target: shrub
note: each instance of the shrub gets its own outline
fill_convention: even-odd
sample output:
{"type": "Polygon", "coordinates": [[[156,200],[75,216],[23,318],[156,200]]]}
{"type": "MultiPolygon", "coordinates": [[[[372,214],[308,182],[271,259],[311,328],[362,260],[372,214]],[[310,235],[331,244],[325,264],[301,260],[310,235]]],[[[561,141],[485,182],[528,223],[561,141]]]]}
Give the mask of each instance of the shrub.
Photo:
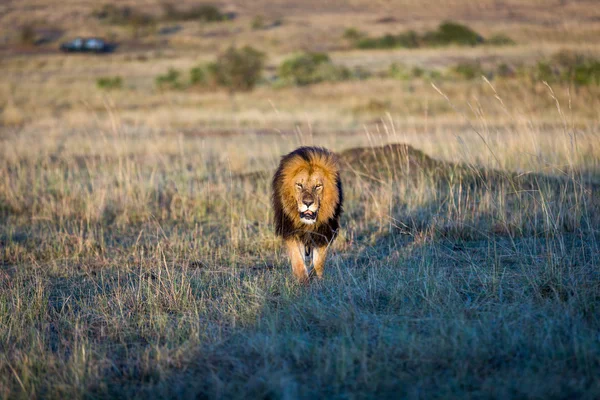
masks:
{"type": "Polygon", "coordinates": [[[157,76],[155,80],[157,86],[161,89],[181,89],[183,85],[181,83],[179,79],[181,75],[179,71],[173,68],[169,68],[168,72],[166,74],[157,76]]]}
{"type": "Polygon", "coordinates": [[[136,11],[128,6],[119,7],[113,4],[105,4],[99,9],[92,12],[92,16],[109,24],[116,25],[151,25],[155,23],[153,16],[136,11]]]}
{"type": "Polygon", "coordinates": [[[487,39],[485,41],[486,44],[491,45],[497,46],[514,45],[517,43],[505,34],[496,34],[491,36],[487,39]]]}
{"type": "Polygon", "coordinates": [[[515,69],[509,65],[505,63],[502,63],[498,65],[496,72],[498,76],[505,78],[510,77],[514,77],[516,74],[515,69]]]}
{"type": "Polygon", "coordinates": [[[190,83],[193,85],[197,85],[204,84],[206,81],[206,75],[203,67],[199,66],[195,67],[190,70],[190,83]]]}
{"type": "Polygon", "coordinates": [[[437,71],[433,70],[427,70],[420,67],[416,66],[411,69],[404,65],[395,63],[392,63],[389,68],[387,72],[387,76],[391,78],[400,80],[421,79],[437,80],[437,79],[441,78],[441,74],[437,71]]]}
{"type": "Polygon", "coordinates": [[[206,22],[216,22],[228,19],[216,6],[207,4],[199,5],[187,10],[178,10],[172,3],[162,3],[163,13],[163,18],[167,20],[176,21],[183,21],[198,20],[206,22]]]}
{"type": "Polygon", "coordinates": [[[122,88],[122,78],[118,76],[113,76],[115,77],[101,77],[97,79],[96,83],[98,88],[103,89],[118,89],[122,88]]]}
{"type": "Polygon", "coordinates": [[[251,23],[251,28],[254,30],[259,30],[264,28],[265,26],[265,21],[263,16],[262,15],[258,15],[254,17],[251,23]]]}
{"type": "Polygon", "coordinates": [[[550,62],[558,66],[559,68],[569,70],[574,68],[575,66],[583,64],[587,60],[582,54],[569,50],[561,50],[554,54],[550,58],[550,62]]]}
{"type": "Polygon", "coordinates": [[[445,22],[440,25],[436,31],[429,32],[424,35],[422,39],[425,44],[432,46],[448,45],[453,44],[474,46],[483,42],[483,37],[481,36],[470,28],[464,25],[453,22],[445,22]]]}
{"type": "Polygon", "coordinates": [[[452,69],[454,73],[460,76],[465,79],[469,80],[477,78],[485,74],[485,73],[479,62],[463,62],[458,64],[452,69]]]}
{"type": "Polygon", "coordinates": [[[434,31],[430,31],[420,36],[415,31],[407,31],[397,35],[387,34],[383,36],[374,38],[364,37],[356,38],[356,47],[363,49],[378,49],[401,48],[415,48],[423,46],[441,46],[454,44],[463,45],[469,45],[473,46],[484,42],[483,37],[468,27],[454,22],[444,22],[434,31]]]}
{"type": "Polygon", "coordinates": [[[352,41],[357,41],[365,36],[364,35],[364,34],[357,29],[352,27],[350,28],[346,28],[343,34],[343,38],[352,41]]]}
{"type": "Polygon", "coordinates": [[[575,66],[570,76],[572,82],[577,85],[592,85],[590,84],[600,85],[600,61],[596,60],[590,60],[579,65],[575,66]]]}
{"type": "Polygon", "coordinates": [[[326,81],[337,81],[346,80],[350,78],[352,74],[347,68],[334,65],[327,54],[315,52],[316,53],[304,53],[293,57],[283,62],[279,68],[279,77],[287,83],[293,84],[301,86],[326,81]]]}
{"type": "Polygon", "coordinates": [[[132,37],[137,38],[154,32],[156,24],[155,18],[150,15],[137,11],[130,7],[126,6],[120,7],[113,4],[105,4],[100,8],[92,12],[92,16],[108,24],[128,26],[131,28],[132,37]]]}
{"type": "Polygon", "coordinates": [[[213,83],[219,86],[226,87],[233,91],[247,91],[252,90],[261,77],[265,59],[265,54],[249,46],[238,49],[231,47],[219,56],[215,62],[208,65],[207,70],[213,83]]]}
{"type": "Polygon", "coordinates": [[[554,74],[559,76],[557,79],[564,81],[571,82],[577,85],[582,85],[600,84],[600,61],[569,50],[562,50],[552,56],[549,62],[555,66],[554,74]]]}
{"type": "Polygon", "coordinates": [[[412,68],[412,76],[416,78],[420,78],[424,76],[426,72],[424,69],[417,66],[416,66],[412,68]]]}
{"type": "Polygon", "coordinates": [[[364,38],[357,41],[357,47],[363,49],[379,49],[402,48],[414,48],[419,47],[419,38],[415,31],[408,31],[408,32],[396,35],[387,34],[378,38],[364,38]]]}
{"type": "Polygon", "coordinates": [[[408,80],[413,77],[412,76],[411,72],[406,66],[402,64],[392,63],[389,68],[387,72],[387,74],[390,78],[402,80],[408,80]]]}
{"type": "Polygon", "coordinates": [[[531,77],[533,81],[544,81],[549,83],[553,83],[557,81],[559,76],[559,72],[558,69],[552,67],[550,63],[546,61],[538,61],[536,65],[532,68],[531,77]]]}

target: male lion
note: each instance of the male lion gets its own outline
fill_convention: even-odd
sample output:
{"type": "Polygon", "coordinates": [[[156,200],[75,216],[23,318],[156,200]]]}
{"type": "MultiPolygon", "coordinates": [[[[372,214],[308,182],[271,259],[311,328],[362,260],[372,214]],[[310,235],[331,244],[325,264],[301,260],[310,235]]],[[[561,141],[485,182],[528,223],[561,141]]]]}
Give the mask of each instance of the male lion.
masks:
{"type": "Polygon", "coordinates": [[[272,203],[274,210],[274,221],[276,233],[284,239],[292,265],[293,272],[300,281],[306,281],[308,277],[308,270],[311,260],[317,276],[322,279],[323,270],[329,244],[335,239],[339,226],[339,220],[342,210],[343,194],[338,157],[328,150],[320,147],[301,147],[283,157],[272,181],[272,203]]]}

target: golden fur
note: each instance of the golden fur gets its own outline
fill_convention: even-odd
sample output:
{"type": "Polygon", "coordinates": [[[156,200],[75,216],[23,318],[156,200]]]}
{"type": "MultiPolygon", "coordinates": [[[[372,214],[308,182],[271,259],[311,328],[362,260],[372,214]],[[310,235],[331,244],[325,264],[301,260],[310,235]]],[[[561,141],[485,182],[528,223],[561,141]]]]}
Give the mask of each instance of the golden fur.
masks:
{"type": "Polygon", "coordinates": [[[311,258],[316,274],[321,278],[328,246],[337,235],[339,220],[342,210],[343,195],[338,157],[333,153],[320,147],[302,147],[283,157],[272,181],[273,194],[272,199],[275,217],[274,221],[276,232],[286,243],[295,275],[302,281],[309,276],[305,258],[311,258]]]}

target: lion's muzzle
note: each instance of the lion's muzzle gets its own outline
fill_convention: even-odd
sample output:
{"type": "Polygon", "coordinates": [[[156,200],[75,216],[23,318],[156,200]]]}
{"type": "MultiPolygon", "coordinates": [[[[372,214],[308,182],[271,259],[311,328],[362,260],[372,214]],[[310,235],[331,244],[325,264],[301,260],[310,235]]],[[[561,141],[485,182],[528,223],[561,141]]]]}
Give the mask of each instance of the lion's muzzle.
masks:
{"type": "Polygon", "coordinates": [[[302,196],[302,201],[299,207],[299,212],[301,221],[306,224],[312,224],[316,222],[318,207],[316,203],[315,204],[315,199],[313,195],[309,193],[304,193],[302,196]]]}
{"type": "Polygon", "coordinates": [[[300,217],[303,223],[311,224],[316,221],[317,213],[310,210],[307,210],[303,212],[300,212],[300,217]]]}

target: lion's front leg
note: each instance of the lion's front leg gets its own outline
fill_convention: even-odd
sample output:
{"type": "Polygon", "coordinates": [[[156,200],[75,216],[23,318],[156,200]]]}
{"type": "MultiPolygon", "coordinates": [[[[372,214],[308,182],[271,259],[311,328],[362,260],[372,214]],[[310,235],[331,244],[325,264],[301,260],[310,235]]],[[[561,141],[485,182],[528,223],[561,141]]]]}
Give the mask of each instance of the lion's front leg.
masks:
{"type": "Polygon", "coordinates": [[[307,281],[308,277],[308,272],[304,260],[305,250],[305,246],[300,242],[296,240],[290,239],[285,242],[291,262],[293,271],[294,274],[299,281],[303,282],[307,281]]]}
{"type": "Polygon", "coordinates": [[[313,249],[313,263],[314,269],[318,278],[322,278],[323,276],[324,267],[327,254],[328,246],[324,246],[322,247],[318,247],[313,249]]]}

